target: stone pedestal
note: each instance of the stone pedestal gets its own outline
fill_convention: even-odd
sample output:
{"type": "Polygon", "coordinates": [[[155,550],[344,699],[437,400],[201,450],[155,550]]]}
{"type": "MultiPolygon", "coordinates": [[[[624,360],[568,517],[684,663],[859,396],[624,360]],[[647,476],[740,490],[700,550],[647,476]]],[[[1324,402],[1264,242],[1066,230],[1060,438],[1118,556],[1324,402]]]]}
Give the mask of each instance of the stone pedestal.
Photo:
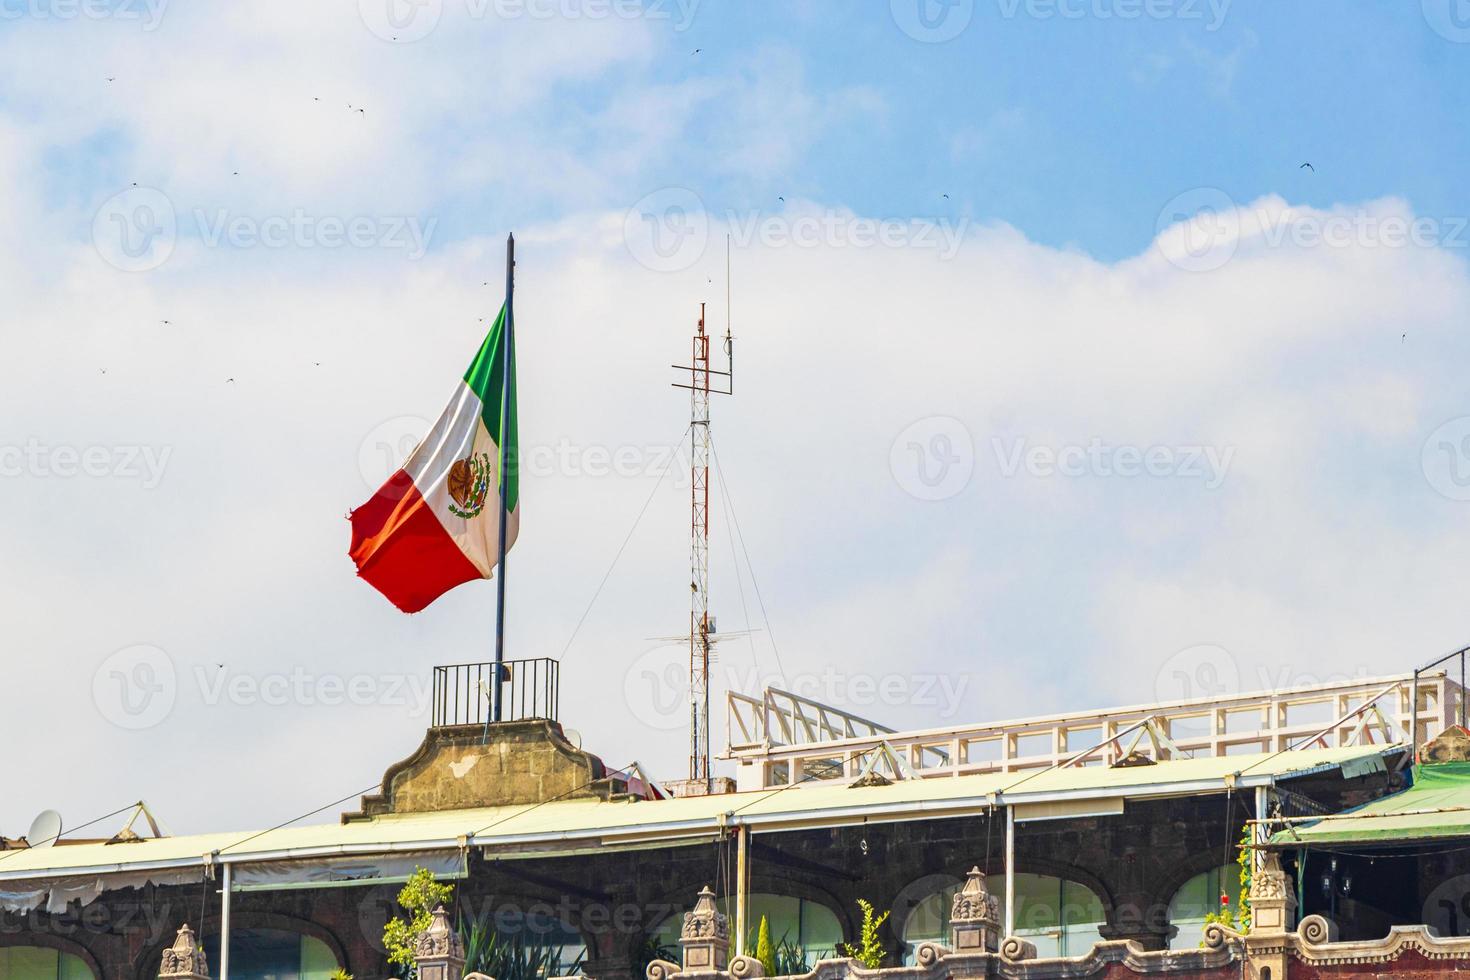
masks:
{"type": "Polygon", "coordinates": [[[713,892],[706,886],[700,892],[694,909],[685,914],[679,943],[682,950],[682,966],[684,972],[708,972],[725,970],[728,962],[728,918],[716,909],[713,892]]]}
{"type": "Polygon", "coordinates": [[[1131,940],[1147,951],[1167,950],[1169,941],[1177,931],[1177,927],[1154,925],[1142,922],[1125,920],[1112,923],[1106,923],[1099,926],[1099,933],[1104,940],[1112,941],[1131,940]]]}
{"type": "Polygon", "coordinates": [[[998,949],[1000,928],[998,899],[989,893],[985,883],[986,877],[977,866],[969,871],[965,885],[954,897],[951,912],[950,942],[952,951],[957,954],[995,953],[998,949]]]}
{"type": "Polygon", "coordinates": [[[462,941],[450,925],[446,909],[441,904],[433,911],[431,924],[417,942],[415,952],[418,980],[462,980],[465,961],[465,955],[462,941]]]}
{"type": "Polygon", "coordinates": [[[160,964],[159,980],[209,980],[210,976],[204,952],[197,942],[189,925],[185,924],[178,931],[174,944],[163,952],[160,964]]]}
{"type": "Polygon", "coordinates": [[[1261,854],[1259,867],[1252,873],[1250,890],[1251,926],[1246,939],[1247,964],[1250,976],[1256,980],[1284,980],[1287,976],[1288,932],[1291,928],[1296,902],[1290,883],[1281,867],[1279,854],[1274,851],[1266,851],[1261,854]]]}

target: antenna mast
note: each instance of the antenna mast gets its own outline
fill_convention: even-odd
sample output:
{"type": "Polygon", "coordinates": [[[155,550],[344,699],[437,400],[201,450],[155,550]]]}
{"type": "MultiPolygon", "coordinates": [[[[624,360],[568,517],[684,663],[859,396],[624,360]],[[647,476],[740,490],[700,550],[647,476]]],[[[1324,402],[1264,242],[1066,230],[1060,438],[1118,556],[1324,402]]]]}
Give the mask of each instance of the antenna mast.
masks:
{"type": "Polygon", "coordinates": [[[709,335],[705,328],[705,304],[701,303],[700,314],[693,339],[691,365],[673,365],[676,369],[690,371],[689,383],[673,385],[691,391],[690,455],[691,459],[690,646],[690,757],[689,780],[709,794],[713,787],[710,765],[710,705],[709,670],[714,624],[709,615],[708,592],[710,418],[710,395],[715,394],[733,394],[733,341],[728,323],[724,343],[727,371],[717,371],[710,367],[709,335]],[[712,383],[712,376],[725,381],[712,383]]]}

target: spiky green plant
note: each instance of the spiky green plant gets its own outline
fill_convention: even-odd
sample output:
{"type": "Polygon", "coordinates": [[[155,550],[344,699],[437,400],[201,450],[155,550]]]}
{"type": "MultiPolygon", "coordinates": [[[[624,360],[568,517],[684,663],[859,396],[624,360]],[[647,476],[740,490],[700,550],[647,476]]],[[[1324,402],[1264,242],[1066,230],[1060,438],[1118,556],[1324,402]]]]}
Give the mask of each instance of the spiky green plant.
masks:
{"type": "Polygon", "coordinates": [[[801,946],[792,943],[784,937],[774,950],[775,975],[782,976],[791,976],[804,974],[810,971],[805,952],[801,946]]]}
{"type": "Polygon", "coordinates": [[[487,923],[476,920],[467,920],[461,915],[458,931],[465,947],[465,973],[479,972],[500,980],[533,980],[579,972],[585,959],[585,950],[569,963],[562,962],[560,945],[534,940],[529,941],[522,932],[508,939],[494,931],[487,923]]]}

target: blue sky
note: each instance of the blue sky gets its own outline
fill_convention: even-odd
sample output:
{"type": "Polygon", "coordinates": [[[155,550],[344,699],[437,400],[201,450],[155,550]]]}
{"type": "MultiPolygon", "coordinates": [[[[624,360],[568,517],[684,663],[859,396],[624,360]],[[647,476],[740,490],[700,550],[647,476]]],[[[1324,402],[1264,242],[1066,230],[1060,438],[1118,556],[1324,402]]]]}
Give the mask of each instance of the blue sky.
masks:
{"type": "Polygon", "coordinates": [[[142,795],[177,829],[264,825],[369,784],[420,741],[429,668],[487,654],[494,587],[466,585],[414,618],[399,614],[351,573],[343,513],[367,499],[436,416],[499,305],[504,235],[516,231],[522,439],[535,453],[510,582],[512,652],[562,658],[564,720],[606,759],[675,777],[684,769],[679,649],[656,644],[687,621],[687,479],[675,443],[688,405],[669,384],[701,301],[724,328],[724,236],[732,235],[739,394],[716,405],[716,446],[727,472],[712,531],[712,602],[723,626],[760,631],[722,649],[715,695],[780,683],[898,727],[924,727],[1226,691],[1400,672],[1463,641],[1463,535],[1470,533],[1469,202],[1463,181],[1470,32],[1447,0],[1390,4],[997,0],[914,6],[699,2],[683,30],[681,7],[518,6],[515,1],[132,2],[90,18],[67,6],[0,3],[0,515],[0,671],[0,715],[14,732],[48,732],[47,749],[18,753],[0,832],[15,835],[41,806],[95,815],[142,795]],[[230,772],[231,793],[201,794],[169,777],[185,743],[230,772]],[[909,694],[874,703],[854,683],[887,679],[909,694]],[[345,704],[328,691],[353,680],[368,693],[345,704]],[[117,767],[99,745],[151,763],[117,767]],[[745,548],[724,515],[733,500],[745,548]]]}
{"type": "MultiPolygon", "coordinates": [[[[873,109],[819,132],[802,158],[775,170],[736,171],[721,159],[725,139],[738,141],[748,119],[712,102],[691,123],[681,144],[620,190],[634,192],[649,181],[693,186],[716,207],[767,206],[779,195],[837,200],[867,215],[960,214],[1012,224],[1036,241],[1112,260],[1137,253],[1153,239],[1160,202],[1189,187],[1216,186],[1243,202],[1273,192],[1310,205],[1397,195],[1425,214],[1459,214],[1468,209],[1459,167],[1470,147],[1459,109],[1470,94],[1465,46],[1442,37],[1415,5],[1237,2],[1160,4],[1167,16],[1129,15],[1136,7],[1099,2],[1056,5],[980,0],[959,35],[943,43],[922,43],[904,33],[881,2],[850,9],[803,3],[762,8],[709,3],[698,6],[687,31],[658,31],[658,56],[636,73],[658,85],[675,86],[720,75],[756,72],[782,55],[792,58],[813,95],[866,89],[873,109]]],[[[573,104],[603,107],[618,91],[599,78],[566,87],[573,104]]],[[[516,218],[543,218],[554,204],[516,218]]],[[[949,15],[965,20],[964,4],[949,15]]]]}

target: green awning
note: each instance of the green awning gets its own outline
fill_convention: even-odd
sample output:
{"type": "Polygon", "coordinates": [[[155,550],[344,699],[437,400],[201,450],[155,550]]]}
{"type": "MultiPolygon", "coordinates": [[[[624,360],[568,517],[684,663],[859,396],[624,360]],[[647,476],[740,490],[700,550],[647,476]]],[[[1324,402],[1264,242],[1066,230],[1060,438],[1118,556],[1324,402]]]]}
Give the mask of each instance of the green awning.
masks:
{"type": "Polygon", "coordinates": [[[1414,766],[1412,785],[1407,789],[1335,816],[1295,824],[1271,836],[1269,844],[1280,847],[1307,846],[1317,843],[1361,843],[1365,844],[1422,841],[1470,836],[1470,761],[1414,766]]]}

